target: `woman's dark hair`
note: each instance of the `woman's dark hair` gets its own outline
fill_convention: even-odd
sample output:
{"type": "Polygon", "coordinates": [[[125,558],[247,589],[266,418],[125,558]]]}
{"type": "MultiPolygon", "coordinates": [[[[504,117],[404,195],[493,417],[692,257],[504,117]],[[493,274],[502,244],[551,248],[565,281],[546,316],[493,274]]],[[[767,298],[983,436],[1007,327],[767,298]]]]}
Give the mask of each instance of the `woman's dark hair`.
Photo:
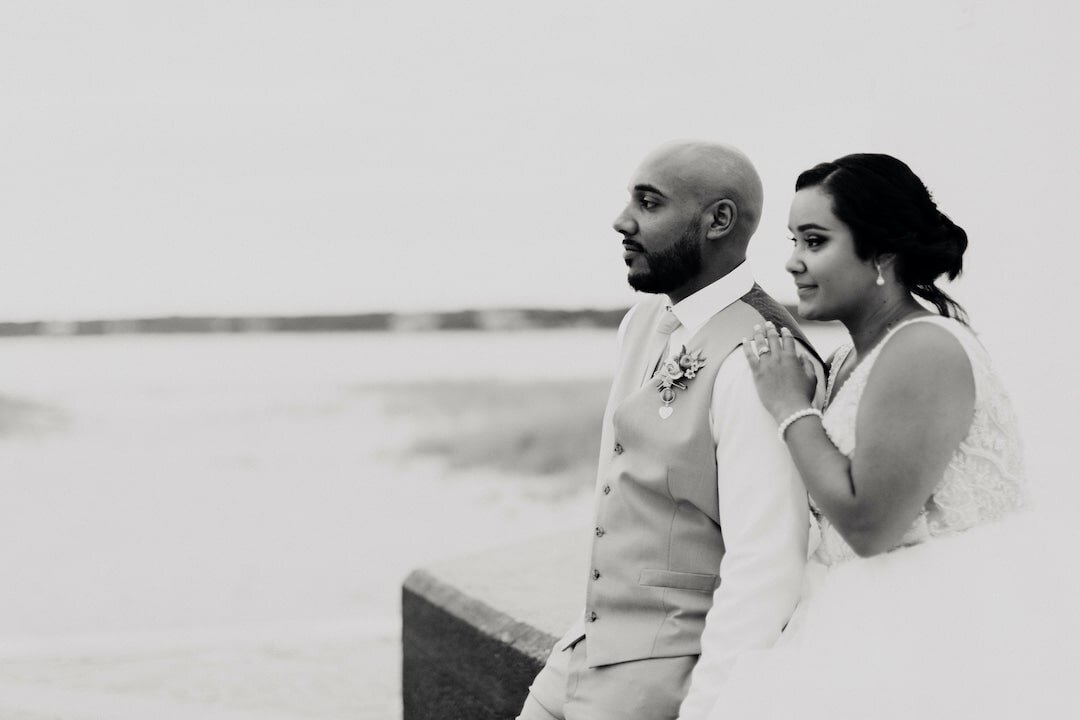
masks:
{"type": "Polygon", "coordinates": [[[935,280],[943,274],[953,281],[962,271],[962,257],[968,242],[966,232],[939,211],[928,189],[905,163],[886,154],[852,154],[814,167],[800,174],[795,185],[796,191],[811,187],[819,187],[832,198],[834,214],[852,230],[856,255],[864,260],[891,253],[896,255],[896,273],[899,281],[914,294],[932,303],[941,315],[954,318],[966,323],[966,314],[961,306],[935,285],[935,280]]]}

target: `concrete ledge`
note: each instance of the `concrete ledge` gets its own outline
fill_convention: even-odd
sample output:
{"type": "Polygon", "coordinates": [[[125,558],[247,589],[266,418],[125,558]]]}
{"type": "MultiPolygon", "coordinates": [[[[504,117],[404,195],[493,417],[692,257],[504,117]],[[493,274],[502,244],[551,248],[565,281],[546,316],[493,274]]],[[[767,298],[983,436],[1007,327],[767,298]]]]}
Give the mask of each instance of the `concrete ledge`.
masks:
{"type": "Polygon", "coordinates": [[[403,698],[405,720],[509,720],[516,716],[527,693],[529,684],[542,666],[554,642],[567,629],[581,608],[588,536],[583,532],[556,536],[459,559],[413,572],[405,581],[402,594],[403,698]]]}

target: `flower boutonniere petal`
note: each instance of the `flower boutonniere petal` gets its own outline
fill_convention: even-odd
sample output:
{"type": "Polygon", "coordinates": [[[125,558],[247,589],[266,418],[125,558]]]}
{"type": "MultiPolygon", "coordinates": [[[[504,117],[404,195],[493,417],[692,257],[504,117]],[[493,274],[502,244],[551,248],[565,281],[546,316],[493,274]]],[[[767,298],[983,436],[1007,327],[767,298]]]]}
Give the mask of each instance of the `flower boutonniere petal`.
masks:
{"type": "Polygon", "coordinates": [[[662,362],[654,374],[653,378],[656,382],[658,391],[663,404],[658,410],[661,419],[666,419],[671,416],[673,409],[671,405],[676,397],[676,389],[686,390],[688,381],[694,378],[707,362],[700,349],[690,353],[684,345],[677,355],[662,362]]]}

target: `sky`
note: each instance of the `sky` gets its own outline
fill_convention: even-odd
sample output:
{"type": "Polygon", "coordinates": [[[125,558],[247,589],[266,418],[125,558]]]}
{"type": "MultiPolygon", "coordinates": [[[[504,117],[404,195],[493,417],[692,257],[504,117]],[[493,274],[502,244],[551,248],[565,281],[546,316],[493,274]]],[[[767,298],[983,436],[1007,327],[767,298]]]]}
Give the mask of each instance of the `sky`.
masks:
{"type": "Polygon", "coordinates": [[[633,303],[612,221],[626,201],[629,176],[649,149],[674,138],[730,142],[751,155],[765,182],[767,208],[749,255],[759,282],[783,301],[795,299],[783,263],[789,250],[786,217],[795,175],[813,164],[855,151],[890,152],[909,163],[933,191],[942,209],[970,233],[966,272],[953,293],[974,313],[1019,323],[1031,312],[1017,297],[1070,298],[1077,253],[1068,215],[1078,183],[1077,9],[1064,0],[1031,3],[973,0],[646,3],[626,0],[515,2],[160,1],[156,2],[5,0],[0,6],[0,190],[0,321],[193,314],[279,314],[444,310],[472,307],[619,307],[633,303]]]}

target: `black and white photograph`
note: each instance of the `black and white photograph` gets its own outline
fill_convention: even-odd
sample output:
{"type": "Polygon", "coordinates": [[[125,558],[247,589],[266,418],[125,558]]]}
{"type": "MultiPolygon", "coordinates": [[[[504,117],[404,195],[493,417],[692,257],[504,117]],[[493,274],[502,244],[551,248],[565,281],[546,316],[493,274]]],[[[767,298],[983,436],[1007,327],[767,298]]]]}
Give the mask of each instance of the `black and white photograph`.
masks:
{"type": "Polygon", "coordinates": [[[777,1],[383,2],[352,0],[0,0],[0,583],[0,720],[911,720],[1080,717],[1080,437],[1080,347],[1074,327],[1080,254],[1072,216],[1080,183],[1080,8],[1064,0],[777,1]]]}

